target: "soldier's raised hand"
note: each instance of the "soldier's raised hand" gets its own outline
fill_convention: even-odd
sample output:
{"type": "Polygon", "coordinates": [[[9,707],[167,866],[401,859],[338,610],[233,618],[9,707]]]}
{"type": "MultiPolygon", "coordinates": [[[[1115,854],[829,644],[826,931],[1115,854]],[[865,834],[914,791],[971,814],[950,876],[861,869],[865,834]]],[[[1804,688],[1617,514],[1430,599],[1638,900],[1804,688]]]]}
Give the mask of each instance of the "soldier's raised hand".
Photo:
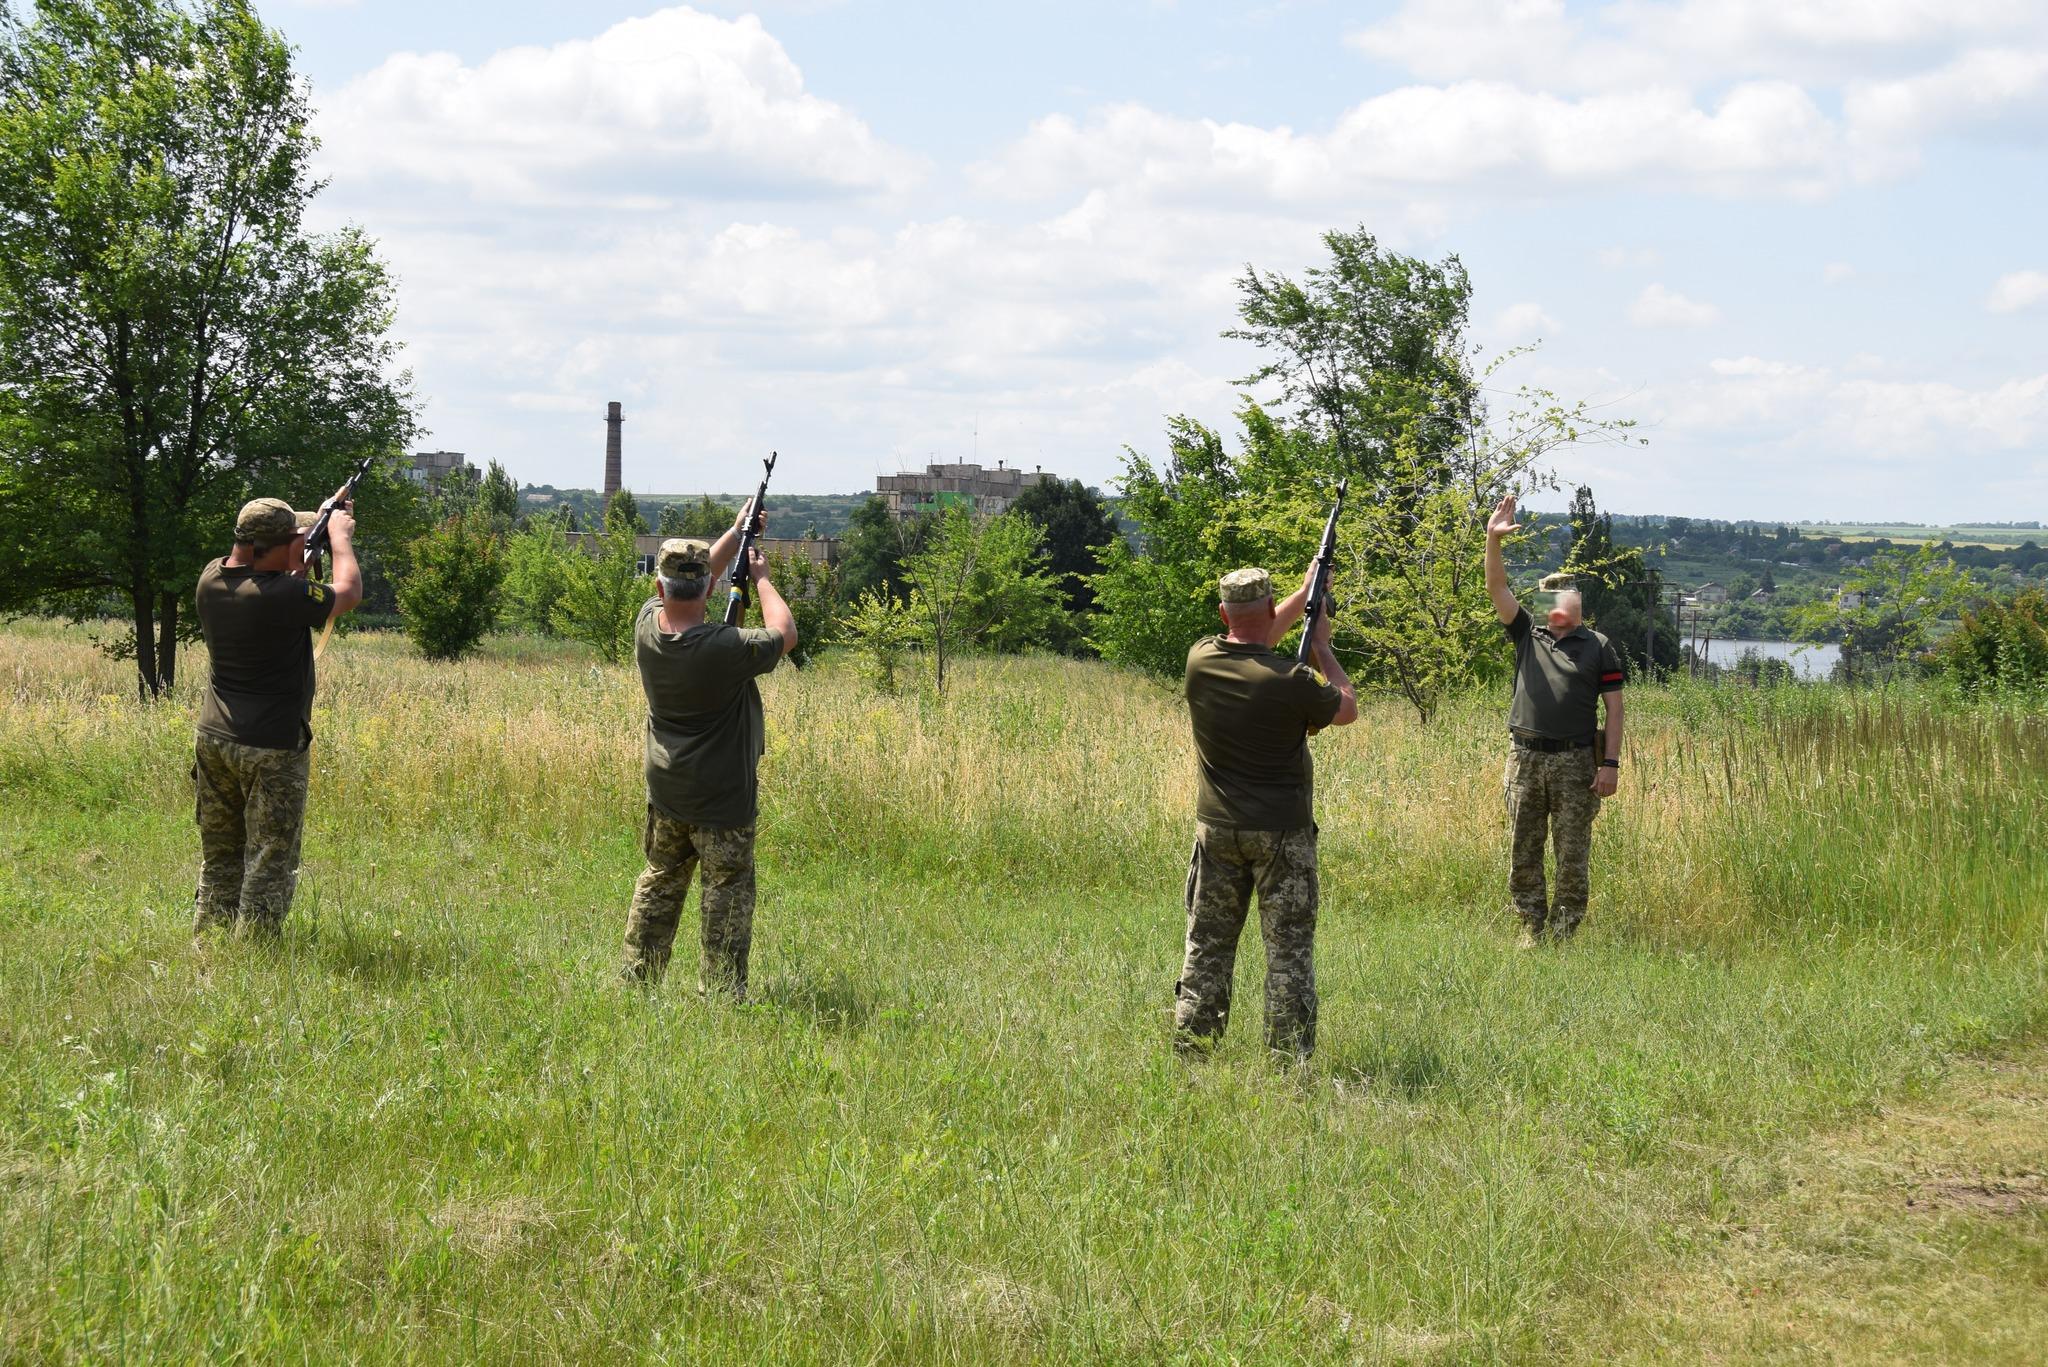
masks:
{"type": "Polygon", "coordinates": [[[757,537],[765,533],[766,517],[765,513],[756,514],[754,510],[755,500],[749,496],[736,519],[733,528],[735,534],[746,535],[750,526],[757,537]]]}
{"type": "Polygon", "coordinates": [[[1517,499],[1512,493],[1500,500],[1486,526],[1486,533],[1490,540],[1497,541],[1520,530],[1519,523],[1515,521],[1517,499]]]}

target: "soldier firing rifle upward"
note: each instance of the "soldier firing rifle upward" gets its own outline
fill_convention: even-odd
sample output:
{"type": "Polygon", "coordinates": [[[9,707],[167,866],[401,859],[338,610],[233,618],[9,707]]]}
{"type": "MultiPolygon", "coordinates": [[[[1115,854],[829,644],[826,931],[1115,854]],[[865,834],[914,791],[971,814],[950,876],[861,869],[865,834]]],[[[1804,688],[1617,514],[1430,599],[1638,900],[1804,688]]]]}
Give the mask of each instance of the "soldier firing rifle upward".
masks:
{"type": "Polygon", "coordinates": [[[635,624],[635,653],[648,709],[645,766],[648,801],[643,841],[646,866],[635,887],[625,936],[623,977],[653,983],[664,974],[691,879],[702,864],[699,991],[746,996],[755,892],[756,766],[764,748],[764,715],[756,678],[771,671],[798,643],[791,610],[769,578],[766,560],[755,544],[765,526],[760,494],[713,545],[689,538],[664,540],[657,554],[657,596],[642,607],[635,624]],[[726,621],[706,621],[706,593],[730,566],[734,577],[726,621]],[[734,618],[748,584],[759,601],[765,629],[742,628],[734,618]]]}
{"type": "Polygon", "coordinates": [[[294,894],[307,794],[316,655],[311,633],[357,607],[363,584],[353,548],[353,492],[360,470],[317,513],[296,512],[279,498],[257,498],[239,510],[229,555],[208,563],[196,583],[195,606],[210,658],[209,684],[198,718],[193,774],[203,867],[195,899],[194,935],[217,926],[270,934],[280,929],[294,894]],[[310,581],[309,534],[317,524],[332,562],[331,584],[310,581]]]}
{"type": "Polygon", "coordinates": [[[1243,568],[1220,578],[1218,611],[1227,631],[1196,643],[1188,655],[1184,685],[1200,768],[1196,832],[1187,887],[1187,926],[1184,961],[1175,992],[1176,1045],[1184,1051],[1215,1042],[1227,1025],[1237,944],[1255,891],[1267,950],[1266,1041],[1270,1050],[1303,1059],[1313,1051],[1317,1011],[1312,945],[1319,902],[1312,762],[1306,739],[1326,727],[1350,725],[1358,716],[1355,692],[1330,643],[1333,618],[1326,600],[1337,513],[1333,508],[1319,555],[1302,587],[1276,606],[1266,570],[1243,568]],[[1305,631],[1302,651],[1316,666],[1286,659],[1271,648],[1304,613],[1313,596],[1323,605],[1305,631]]]}

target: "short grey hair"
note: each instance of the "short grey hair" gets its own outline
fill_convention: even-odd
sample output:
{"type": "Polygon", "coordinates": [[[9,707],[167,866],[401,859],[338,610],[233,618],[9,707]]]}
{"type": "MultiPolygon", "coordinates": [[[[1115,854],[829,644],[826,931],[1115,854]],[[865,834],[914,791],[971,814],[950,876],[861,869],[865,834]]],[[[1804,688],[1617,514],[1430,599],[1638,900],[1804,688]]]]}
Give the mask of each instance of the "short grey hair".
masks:
{"type": "Polygon", "coordinates": [[[657,575],[664,597],[684,601],[693,601],[704,597],[709,585],[709,577],[675,578],[657,575]]]}

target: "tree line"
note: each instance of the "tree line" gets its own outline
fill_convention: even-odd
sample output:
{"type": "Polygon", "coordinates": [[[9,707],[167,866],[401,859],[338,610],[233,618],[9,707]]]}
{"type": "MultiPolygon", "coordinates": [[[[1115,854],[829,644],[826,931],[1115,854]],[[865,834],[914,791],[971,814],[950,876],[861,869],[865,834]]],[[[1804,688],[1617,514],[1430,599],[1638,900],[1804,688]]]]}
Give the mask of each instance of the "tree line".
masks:
{"type": "MultiPolygon", "coordinates": [[[[246,497],[281,492],[310,507],[365,453],[381,456],[359,494],[368,612],[393,614],[426,655],[456,659],[499,626],[563,637],[621,661],[649,583],[632,538],[646,532],[715,537],[732,515],[710,498],[658,507],[652,529],[630,492],[609,501],[600,525],[580,525],[574,508],[522,514],[519,489],[499,464],[425,488],[409,478],[404,453],[419,434],[419,406],[391,335],[396,285],[360,229],[310,233],[310,98],[285,41],[243,0],[41,0],[30,13],[0,7],[0,612],[118,613],[126,625],[109,647],[134,660],[139,694],[156,698],[174,683],[192,584],[246,497]]],[[[1385,249],[1365,227],[1324,234],[1325,256],[1298,279],[1247,264],[1227,335],[1254,356],[1228,427],[1171,415],[1156,454],[1126,447],[1114,503],[1073,481],[1041,484],[992,517],[958,506],[899,518],[878,498],[854,510],[836,566],[794,555],[776,567],[809,651],[849,649],[888,687],[915,665],[940,689],[960,652],[1053,649],[1174,676],[1191,641],[1215,628],[1215,581],[1227,569],[1261,563],[1285,580],[1305,569],[1337,482],[1354,491],[1339,535],[1337,650],[1361,686],[1403,698],[1425,722],[1452,693],[1498,677],[1510,661],[1480,574],[1484,512],[1503,495],[1557,489],[1550,458],[1574,444],[1637,445],[1631,421],[1508,379],[1519,352],[1483,357],[1467,336],[1472,282],[1455,253],[1434,261],[1385,249]]],[[[1801,605],[1803,632],[1839,637],[1864,676],[1941,667],[1978,690],[2040,679],[2039,593],[1987,597],[1958,546],[1855,549],[1775,528],[1666,518],[1665,538],[1776,558],[1844,558],[1846,594],[1801,605]]],[[[1677,663],[1656,563],[1579,489],[1565,523],[1532,526],[1509,552],[1524,574],[1559,554],[1585,594],[1588,618],[1646,670],[1677,663]]],[[[1996,555],[2039,562],[2033,544],[1996,555]]]]}

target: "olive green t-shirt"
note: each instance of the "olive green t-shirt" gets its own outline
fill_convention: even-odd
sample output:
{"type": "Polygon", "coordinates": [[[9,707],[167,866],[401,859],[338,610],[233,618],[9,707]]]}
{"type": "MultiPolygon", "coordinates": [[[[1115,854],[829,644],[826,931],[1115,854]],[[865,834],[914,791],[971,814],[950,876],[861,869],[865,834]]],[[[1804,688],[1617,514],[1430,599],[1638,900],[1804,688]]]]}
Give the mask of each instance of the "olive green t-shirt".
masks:
{"type": "Polygon", "coordinates": [[[1626,676],[1625,662],[1605,636],[1582,625],[1559,637],[1546,625],[1536,625],[1525,607],[1504,627],[1515,647],[1515,681],[1509,721],[1510,731],[1530,737],[1557,740],[1592,740],[1598,731],[1598,698],[1603,694],[1622,689],[1626,676]]]}
{"type": "Polygon", "coordinates": [[[286,571],[259,571],[246,567],[231,567],[218,558],[204,568],[195,588],[195,608],[210,657],[210,677],[197,722],[199,732],[223,740],[260,748],[292,750],[305,749],[312,737],[310,722],[315,685],[312,629],[324,625],[335,603],[331,589],[286,571]]]}
{"type": "Polygon", "coordinates": [[[775,632],[707,622],[677,634],[661,630],[658,598],[642,607],[635,624],[636,657],[647,702],[646,773],[649,802],[658,814],[691,825],[726,828],[753,825],[757,814],[756,764],[765,747],[763,711],[756,678],[773,670],[782,656],[782,638],[775,632]]]}
{"type": "Polygon", "coordinates": [[[1199,765],[1197,820],[1205,824],[1251,830],[1290,830],[1312,826],[1313,766],[1306,740],[1310,731],[1324,728],[1334,719],[1343,701],[1337,688],[1307,666],[1264,647],[1213,636],[1196,643],[1187,657],[1185,688],[1199,765]]]}

